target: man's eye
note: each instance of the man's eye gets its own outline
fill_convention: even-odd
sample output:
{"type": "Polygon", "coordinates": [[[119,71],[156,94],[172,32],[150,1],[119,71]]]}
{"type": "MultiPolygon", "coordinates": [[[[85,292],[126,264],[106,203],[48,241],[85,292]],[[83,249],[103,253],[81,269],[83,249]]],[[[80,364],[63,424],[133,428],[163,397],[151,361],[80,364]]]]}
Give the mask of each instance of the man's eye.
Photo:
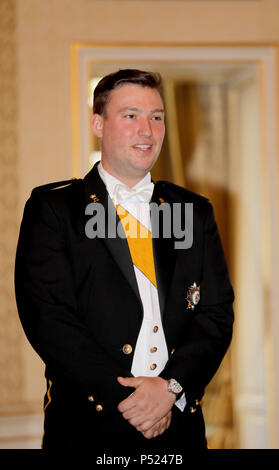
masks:
{"type": "Polygon", "coordinates": [[[163,120],[162,116],[158,115],[159,116],[153,116],[153,118],[152,119],[156,121],[162,121],[163,120]]]}
{"type": "Polygon", "coordinates": [[[135,114],[126,114],[124,117],[128,119],[132,119],[135,118],[135,114]]]}

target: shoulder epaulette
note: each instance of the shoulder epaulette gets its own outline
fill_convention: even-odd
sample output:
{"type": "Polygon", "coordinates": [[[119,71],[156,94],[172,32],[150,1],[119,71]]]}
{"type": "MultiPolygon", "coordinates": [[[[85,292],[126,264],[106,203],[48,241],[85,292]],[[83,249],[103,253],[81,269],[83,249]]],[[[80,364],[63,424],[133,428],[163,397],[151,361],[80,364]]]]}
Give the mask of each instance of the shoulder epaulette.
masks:
{"type": "Polygon", "coordinates": [[[70,178],[72,179],[55,182],[49,183],[36,187],[32,190],[31,196],[39,193],[51,190],[53,190],[76,183],[77,182],[81,181],[81,179],[74,178],[70,178]]]}

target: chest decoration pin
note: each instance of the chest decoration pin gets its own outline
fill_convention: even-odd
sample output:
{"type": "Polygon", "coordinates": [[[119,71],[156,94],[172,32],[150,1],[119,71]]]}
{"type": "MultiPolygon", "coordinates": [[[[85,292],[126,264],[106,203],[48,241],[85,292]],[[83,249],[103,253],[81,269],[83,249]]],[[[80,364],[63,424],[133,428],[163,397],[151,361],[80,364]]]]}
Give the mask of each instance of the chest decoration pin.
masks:
{"type": "Polygon", "coordinates": [[[200,299],[200,286],[195,283],[197,282],[194,282],[193,285],[190,286],[187,292],[187,296],[186,299],[188,303],[187,309],[192,309],[193,311],[195,307],[198,303],[200,299]]]}

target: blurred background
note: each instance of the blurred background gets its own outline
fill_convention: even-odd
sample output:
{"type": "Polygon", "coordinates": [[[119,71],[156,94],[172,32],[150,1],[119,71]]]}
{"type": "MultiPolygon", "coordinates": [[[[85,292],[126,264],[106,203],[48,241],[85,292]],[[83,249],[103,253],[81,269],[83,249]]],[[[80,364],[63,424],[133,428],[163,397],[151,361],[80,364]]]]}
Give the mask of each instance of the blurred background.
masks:
{"type": "Polygon", "coordinates": [[[98,143],[90,131],[89,121],[92,111],[92,96],[94,88],[102,76],[120,68],[133,67],[161,72],[163,78],[167,131],[161,156],[152,172],[153,179],[167,179],[207,196],[213,204],[235,293],[235,330],[232,344],[219,370],[207,389],[203,404],[209,445],[214,449],[254,449],[279,448],[279,405],[276,399],[279,392],[279,347],[277,343],[279,298],[278,206],[279,178],[278,166],[279,86],[279,1],[275,0],[66,0],[0,0],[0,208],[0,449],[40,448],[43,429],[44,366],[27,341],[18,320],[13,281],[15,251],[24,205],[33,187],[49,182],[84,176],[100,157],[98,143]]]}

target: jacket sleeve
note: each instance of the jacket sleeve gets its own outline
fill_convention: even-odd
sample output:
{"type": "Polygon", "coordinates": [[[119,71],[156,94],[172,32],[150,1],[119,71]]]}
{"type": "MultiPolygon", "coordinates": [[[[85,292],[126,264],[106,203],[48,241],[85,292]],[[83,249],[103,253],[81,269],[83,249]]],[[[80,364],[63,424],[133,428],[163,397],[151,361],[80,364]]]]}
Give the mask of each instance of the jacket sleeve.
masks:
{"type": "Polygon", "coordinates": [[[200,302],[195,308],[182,343],[171,356],[166,366],[160,375],[167,379],[173,377],[183,386],[187,401],[194,399],[200,399],[204,392],[204,389],[213,377],[219,366],[231,341],[234,315],[232,306],[234,298],[233,290],[230,282],[222,246],[211,204],[207,201],[207,213],[204,224],[202,259],[202,278],[200,284],[200,302]]]}
{"type": "Polygon", "coordinates": [[[103,351],[101,345],[96,343],[92,338],[86,326],[79,317],[71,264],[63,231],[59,218],[43,194],[33,194],[26,204],[20,231],[15,264],[15,288],[17,305],[20,318],[27,337],[33,347],[40,356],[52,373],[69,381],[77,387],[85,396],[93,395],[102,403],[114,407],[129,394],[129,390],[119,385],[116,379],[118,375],[127,376],[131,375],[130,371],[122,369],[117,362],[103,351]]]}

